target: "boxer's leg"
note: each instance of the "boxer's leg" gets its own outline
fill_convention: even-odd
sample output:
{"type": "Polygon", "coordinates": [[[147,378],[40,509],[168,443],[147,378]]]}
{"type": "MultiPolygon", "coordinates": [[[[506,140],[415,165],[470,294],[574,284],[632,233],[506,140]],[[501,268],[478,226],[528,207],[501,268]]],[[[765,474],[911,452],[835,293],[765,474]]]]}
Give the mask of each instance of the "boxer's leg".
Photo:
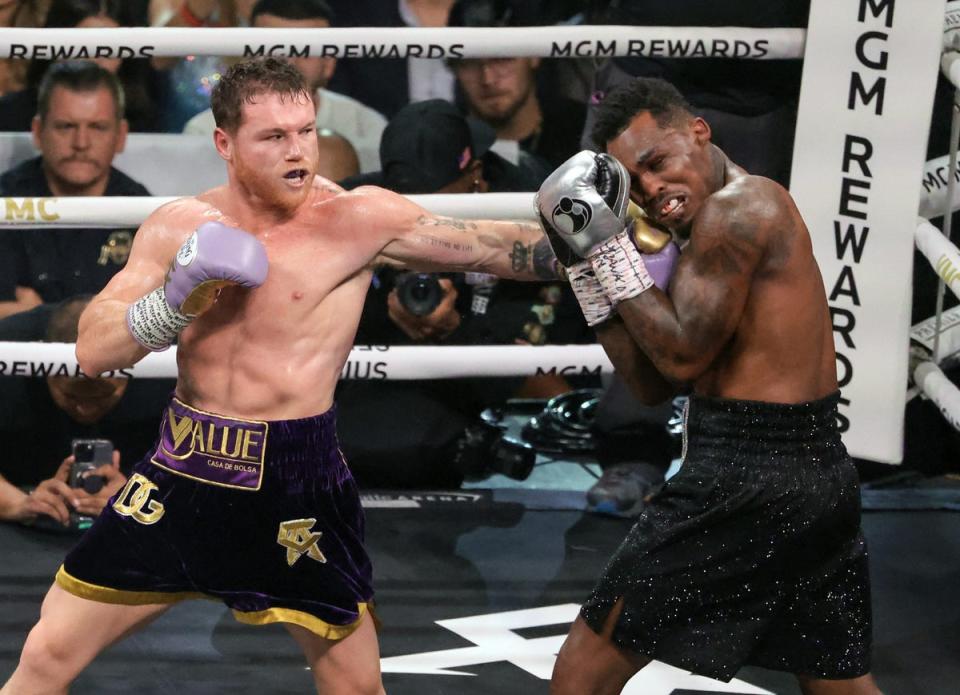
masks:
{"type": "Polygon", "coordinates": [[[67,688],[73,680],[103,649],[150,622],[168,608],[170,604],[126,605],[108,604],[77,597],[53,583],[42,605],[40,619],[28,635],[17,669],[6,684],[0,691],[1,695],[56,695],[67,692],[67,688]]]}
{"type": "Polygon", "coordinates": [[[325,639],[301,626],[287,623],[285,627],[301,647],[312,671],[317,692],[326,695],[383,695],[384,691],[380,676],[379,650],[373,618],[369,613],[364,613],[357,628],[349,635],[339,640],[325,639]]]}

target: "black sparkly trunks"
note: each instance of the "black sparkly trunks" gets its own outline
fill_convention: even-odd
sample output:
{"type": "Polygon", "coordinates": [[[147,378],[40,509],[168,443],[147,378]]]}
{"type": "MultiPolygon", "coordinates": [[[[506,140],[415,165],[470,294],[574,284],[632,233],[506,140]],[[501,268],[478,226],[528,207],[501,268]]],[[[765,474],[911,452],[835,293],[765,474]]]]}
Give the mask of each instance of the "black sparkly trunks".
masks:
{"type": "Polygon", "coordinates": [[[616,617],[611,640],[622,648],[699,674],[728,681],[745,663],[829,680],[851,678],[868,673],[871,642],[871,605],[866,546],[860,527],[860,499],[857,473],[840,439],[836,421],[838,393],[817,401],[792,405],[691,397],[686,415],[684,460],[681,469],[653,498],[608,565],[580,615],[599,634],[613,613],[616,617]]]}

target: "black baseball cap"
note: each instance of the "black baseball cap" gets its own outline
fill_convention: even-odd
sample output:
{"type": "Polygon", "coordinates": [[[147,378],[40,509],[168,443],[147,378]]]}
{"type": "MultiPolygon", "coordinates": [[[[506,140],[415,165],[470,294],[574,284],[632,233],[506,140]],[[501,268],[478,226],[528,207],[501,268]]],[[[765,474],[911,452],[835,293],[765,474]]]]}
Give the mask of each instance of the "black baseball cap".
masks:
{"type": "Polygon", "coordinates": [[[535,26],[541,23],[537,14],[537,3],[524,2],[520,0],[457,0],[451,7],[448,18],[447,26],[456,27],[506,27],[535,26]]]}
{"type": "Polygon", "coordinates": [[[380,155],[383,186],[399,193],[429,193],[434,192],[460,178],[468,165],[488,152],[497,137],[494,129],[480,120],[465,116],[453,104],[441,99],[433,99],[409,104],[396,113],[383,132],[380,145],[380,155]]]}

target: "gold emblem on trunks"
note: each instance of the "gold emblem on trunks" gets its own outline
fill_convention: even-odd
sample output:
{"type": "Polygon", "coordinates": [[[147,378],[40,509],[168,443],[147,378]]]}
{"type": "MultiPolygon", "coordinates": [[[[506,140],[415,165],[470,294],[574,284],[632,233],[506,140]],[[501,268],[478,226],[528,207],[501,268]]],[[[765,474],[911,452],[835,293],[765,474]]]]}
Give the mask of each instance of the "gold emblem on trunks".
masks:
{"type": "Polygon", "coordinates": [[[139,473],[134,473],[129,479],[113,505],[113,509],[120,515],[130,517],[143,524],[148,525],[156,523],[162,517],[165,512],[163,504],[156,500],[149,499],[151,493],[159,489],[157,485],[139,473]]]}
{"type": "Polygon", "coordinates": [[[278,543],[287,549],[287,561],[289,566],[293,566],[296,561],[304,554],[318,562],[325,563],[326,559],[317,544],[322,535],[322,532],[313,532],[312,527],[317,522],[315,518],[282,521],[279,525],[278,543]]]}
{"type": "Polygon", "coordinates": [[[182,460],[195,453],[226,457],[228,459],[250,464],[262,464],[264,455],[263,448],[265,433],[240,426],[220,425],[210,421],[195,420],[188,414],[177,416],[172,408],[168,408],[168,422],[173,441],[173,451],[165,452],[173,458],[182,460]],[[181,445],[189,439],[187,451],[181,452],[181,445]]]}

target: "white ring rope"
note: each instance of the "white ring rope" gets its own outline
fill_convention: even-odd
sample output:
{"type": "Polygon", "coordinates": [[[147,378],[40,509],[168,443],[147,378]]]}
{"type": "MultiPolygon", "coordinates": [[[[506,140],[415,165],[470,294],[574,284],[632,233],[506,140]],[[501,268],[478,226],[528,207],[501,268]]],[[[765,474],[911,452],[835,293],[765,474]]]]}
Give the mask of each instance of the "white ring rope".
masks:
{"type": "Polygon", "coordinates": [[[936,273],[955,294],[960,298],[960,250],[951,242],[933,225],[929,221],[920,219],[915,235],[916,246],[924,255],[930,263],[936,273]]]}
{"type": "Polygon", "coordinates": [[[922,361],[914,368],[913,379],[924,395],[937,405],[942,415],[954,429],[960,430],[960,389],[948,379],[937,365],[930,361],[922,361]]]}
{"type": "MultiPolygon", "coordinates": [[[[611,373],[613,368],[602,347],[598,344],[533,346],[513,345],[468,346],[354,346],[341,373],[341,379],[403,380],[478,377],[498,377],[527,376],[545,373],[572,375],[611,373]]],[[[75,345],[71,343],[0,342],[0,376],[16,376],[37,377],[82,375],[75,356],[75,345]]],[[[164,352],[152,353],[132,367],[104,376],[125,376],[137,378],[172,378],[177,376],[176,346],[164,352]]]]}
{"type": "MultiPolygon", "coordinates": [[[[42,227],[75,228],[109,228],[138,226],[159,207],[178,198],[174,197],[129,197],[123,196],[95,197],[28,197],[0,198],[0,228],[29,228],[42,227]]],[[[486,193],[482,194],[427,194],[406,196],[434,214],[466,218],[534,220],[534,193],[486,193]]]]}
{"type": "MultiPolygon", "coordinates": [[[[944,216],[947,206],[950,154],[926,161],[921,184],[922,188],[918,213],[921,218],[929,219],[944,216]]],[[[960,187],[954,193],[953,199],[950,203],[951,212],[960,209],[960,187]]],[[[954,170],[954,178],[960,182],[960,166],[954,170]]]]}
{"type": "Polygon", "coordinates": [[[950,50],[943,53],[940,60],[941,72],[951,83],[956,88],[960,88],[960,53],[954,50],[950,50]]]}
{"type": "Polygon", "coordinates": [[[588,57],[636,56],[678,58],[780,59],[802,58],[806,32],[798,28],[599,26],[559,25],[538,27],[424,28],[396,27],[340,27],[316,29],[260,28],[120,28],[5,28],[0,34],[0,58],[49,59],[90,58],[180,57],[190,55],[231,56],[275,55],[292,57],[389,58],[588,57]]]}

